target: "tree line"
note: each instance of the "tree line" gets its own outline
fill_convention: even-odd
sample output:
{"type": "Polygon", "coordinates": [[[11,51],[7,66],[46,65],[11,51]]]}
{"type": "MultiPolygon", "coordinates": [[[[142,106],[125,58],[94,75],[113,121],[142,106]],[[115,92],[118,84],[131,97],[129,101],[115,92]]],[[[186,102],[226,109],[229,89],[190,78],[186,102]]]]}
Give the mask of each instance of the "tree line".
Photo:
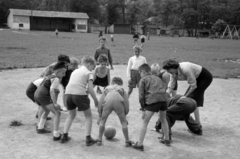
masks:
{"type": "Polygon", "coordinates": [[[145,24],[150,23],[165,27],[172,26],[188,29],[201,29],[203,28],[210,29],[213,23],[220,19],[224,21],[228,24],[236,25],[240,25],[240,0],[0,0],[0,23],[6,23],[8,8],[35,10],[54,11],[77,12],[86,12],[90,18],[88,22],[94,23],[96,21],[106,26],[116,23],[145,24]],[[151,21],[147,20],[151,17],[153,17],[151,21]]]}

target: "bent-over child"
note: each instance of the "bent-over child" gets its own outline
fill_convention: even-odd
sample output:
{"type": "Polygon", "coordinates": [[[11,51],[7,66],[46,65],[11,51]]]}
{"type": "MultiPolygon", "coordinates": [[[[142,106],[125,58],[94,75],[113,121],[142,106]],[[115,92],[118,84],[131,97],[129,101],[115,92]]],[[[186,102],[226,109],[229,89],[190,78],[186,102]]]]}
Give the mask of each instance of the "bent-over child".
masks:
{"type": "Polygon", "coordinates": [[[86,146],[90,146],[97,142],[91,137],[92,121],[92,114],[90,106],[90,100],[87,92],[89,92],[93,99],[96,107],[97,105],[98,107],[98,101],[94,92],[93,87],[93,73],[90,71],[93,71],[95,67],[95,63],[94,59],[89,56],[84,56],[81,61],[82,66],[74,71],[71,75],[69,82],[66,88],[65,94],[65,98],[67,107],[69,113],[64,126],[64,133],[60,141],[62,143],[68,142],[71,138],[68,135],[70,128],[75,117],[76,117],[77,111],[83,111],[84,114],[86,119],[86,146]]]}
{"type": "Polygon", "coordinates": [[[122,131],[124,135],[125,139],[125,147],[132,146],[133,142],[129,140],[128,129],[128,123],[126,117],[126,116],[129,112],[129,103],[128,96],[126,92],[123,87],[122,88],[123,83],[122,79],[118,77],[114,77],[112,80],[111,85],[107,87],[106,88],[103,93],[99,101],[98,111],[99,113],[99,134],[98,138],[97,143],[98,146],[102,145],[102,137],[105,130],[105,124],[109,115],[114,111],[118,116],[122,125],[122,131]]]}
{"type": "Polygon", "coordinates": [[[142,114],[142,118],[143,120],[140,132],[139,140],[132,147],[136,149],[142,151],[144,150],[143,141],[145,137],[147,130],[147,128],[148,124],[154,113],[156,113],[160,111],[160,117],[162,125],[163,132],[164,134],[164,139],[160,141],[168,146],[170,146],[169,135],[169,130],[168,125],[166,119],[166,115],[167,105],[166,101],[167,99],[167,95],[161,79],[156,76],[151,74],[151,69],[149,65],[148,64],[144,64],[139,67],[139,71],[142,78],[141,79],[139,83],[139,101],[141,105],[142,114]]]}

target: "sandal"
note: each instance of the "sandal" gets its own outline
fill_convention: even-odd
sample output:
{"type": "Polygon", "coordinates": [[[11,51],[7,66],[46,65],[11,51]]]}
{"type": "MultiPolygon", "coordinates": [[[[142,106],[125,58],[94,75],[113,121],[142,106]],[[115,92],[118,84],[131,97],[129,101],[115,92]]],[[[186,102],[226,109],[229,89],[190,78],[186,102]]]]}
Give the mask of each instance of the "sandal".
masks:
{"type": "Polygon", "coordinates": [[[129,147],[133,145],[134,143],[135,142],[128,140],[130,141],[126,141],[125,143],[125,147],[129,147]]]}
{"type": "Polygon", "coordinates": [[[102,145],[102,141],[101,140],[97,140],[96,143],[97,146],[101,146],[102,145]]]}

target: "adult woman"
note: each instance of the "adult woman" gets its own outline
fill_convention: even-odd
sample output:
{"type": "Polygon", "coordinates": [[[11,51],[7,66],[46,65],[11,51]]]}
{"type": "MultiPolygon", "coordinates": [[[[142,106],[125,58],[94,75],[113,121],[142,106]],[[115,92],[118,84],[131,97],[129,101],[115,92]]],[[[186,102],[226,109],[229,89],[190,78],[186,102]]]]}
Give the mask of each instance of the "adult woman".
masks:
{"type": "Polygon", "coordinates": [[[171,75],[170,77],[170,81],[168,85],[167,93],[171,93],[174,87],[176,79],[177,80],[187,80],[189,86],[185,94],[186,97],[189,97],[193,99],[197,102],[197,108],[194,112],[196,122],[200,124],[201,125],[200,119],[199,108],[199,107],[203,107],[204,97],[204,93],[205,91],[211,83],[213,78],[211,73],[205,68],[199,65],[193,63],[187,62],[183,62],[179,63],[172,59],[170,59],[163,62],[163,69],[167,70],[171,75]]]}

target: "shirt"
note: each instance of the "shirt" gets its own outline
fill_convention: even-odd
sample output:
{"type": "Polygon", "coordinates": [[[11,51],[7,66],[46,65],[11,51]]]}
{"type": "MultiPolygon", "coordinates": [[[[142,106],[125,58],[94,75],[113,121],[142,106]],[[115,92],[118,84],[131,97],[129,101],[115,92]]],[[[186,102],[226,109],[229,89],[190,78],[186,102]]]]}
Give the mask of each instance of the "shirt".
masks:
{"type": "Polygon", "coordinates": [[[158,77],[154,75],[150,74],[148,74],[141,78],[141,79],[139,83],[139,101],[143,110],[145,109],[146,105],[147,105],[159,102],[163,102],[167,101],[167,96],[162,80],[158,77]]]}
{"type": "Polygon", "coordinates": [[[97,61],[99,56],[102,54],[103,54],[107,55],[109,64],[112,65],[112,57],[109,49],[105,47],[104,48],[100,47],[96,50],[94,57],[95,61],[97,61]]]}
{"type": "Polygon", "coordinates": [[[174,79],[171,74],[170,76],[170,80],[168,85],[168,89],[171,89],[171,91],[174,87],[177,79],[178,80],[185,80],[187,81],[189,85],[197,87],[197,83],[196,80],[199,75],[200,74],[202,70],[202,66],[192,63],[188,62],[181,62],[180,64],[179,62],[178,75],[176,79],[174,79]]]}
{"type": "Polygon", "coordinates": [[[134,70],[138,70],[138,69],[142,64],[147,63],[146,58],[142,56],[136,57],[138,56],[134,56],[130,58],[128,62],[127,71],[127,76],[129,79],[131,74],[130,73],[131,69],[134,70]]]}
{"type": "Polygon", "coordinates": [[[86,91],[89,80],[93,80],[93,73],[86,68],[85,66],[82,66],[71,73],[70,79],[66,88],[65,94],[80,95],[87,95],[86,91]]]}
{"type": "Polygon", "coordinates": [[[36,87],[39,87],[42,82],[44,79],[45,78],[39,78],[35,80],[32,82],[36,87]]]}

